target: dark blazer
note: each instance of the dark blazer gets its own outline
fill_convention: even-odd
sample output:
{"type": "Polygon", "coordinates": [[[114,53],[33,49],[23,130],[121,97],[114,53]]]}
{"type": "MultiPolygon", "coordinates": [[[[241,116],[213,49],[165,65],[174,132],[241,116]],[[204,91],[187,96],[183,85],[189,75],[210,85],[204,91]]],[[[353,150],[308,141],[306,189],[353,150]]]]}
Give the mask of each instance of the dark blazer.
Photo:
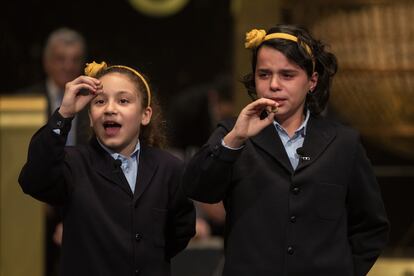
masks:
{"type": "Polygon", "coordinates": [[[184,197],[180,185],[182,169],[181,161],[164,151],[142,145],[139,158],[139,165],[135,193],[133,194],[124,175],[111,156],[93,138],[88,146],[64,147],[67,133],[70,128],[70,119],[64,119],[56,111],[46,126],[42,127],[32,138],[29,148],[28,159],[21,172],[19,182],[24,192],[44,202],[63,206],[63,222],[64,226],[61,265],[61,275],[146,275],[150,276],[163,275],[170,275],[170,259],[185,247],[195,231],[195,214],[193,204],[184,197]],[[61,135],[54,133],[52,129],[60,129],[61,135]]]}
{"type": "Polygon", "coordinates": [[[359,141],[358,135],[355,131],[341,125],[318,118],[311,117],[309,121],[303,147],[306,160],[301,160],[296,170],[293,170],[283,145],[273,125],[268,126],[256,136],[246,141],[244,148],[237,150],[230,150],[221,145],[222,138],[233,128],[234,121],[221,124],[206,144],[189,163],[184,175],[184,190],[189,197],[204,202],[217,202],[223,199],[226,210],[225,263],[223,275],[242,276],[263,275],[359,276],[366,275],[387,242],[389,228],[379,188],[369,162],[359,141]]]}
{"type": "MultiPolygon", "coordinates": [[[[56,274],[57,267],[60,257],[60,246],[56,244],[53,238],[57,225],[62,221],[60,208],[53,208],[49,206],[49,208],[47,212],[45,230],[45,276],[51,276],[56,274]]],[[[75,134],[76,144],[88,144],[91,134],[88,112],[87,108],[85,108],[76,115],[77,119],[75,129],[75,134]]],[[[51,100],[49,96],[46,80],[18,90],[16,94],[20,96],[33,95],[37,95],[44,96],[47,101],[46,118],[49,118],[53,114],[54,110],[51,104],[51,100]]]]}

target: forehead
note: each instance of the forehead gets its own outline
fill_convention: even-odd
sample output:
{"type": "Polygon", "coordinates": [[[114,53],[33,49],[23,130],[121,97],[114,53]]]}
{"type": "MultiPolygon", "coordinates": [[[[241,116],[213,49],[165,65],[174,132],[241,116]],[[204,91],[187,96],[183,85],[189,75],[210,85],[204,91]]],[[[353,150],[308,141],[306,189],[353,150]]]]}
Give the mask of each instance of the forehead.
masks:
{"type": "Polygon", "coordinates": [[[258,49],[256,66],[258,70],[262,67],[281,67],[285,68],[296,69],[296,70],[301,69],[298,65],[290,60],[281,52],[273,48],[267,46],[263,46],[259,50],[258,49]]]}
{"type": "Polygon", "coordinates": [[[131,79],[129,76],[116,72],[113,72],[106,74],[99,78],[102,81],[104,93],[107,92],[127,92],[136,94],[138,91],[136,84],[131,79]]]}
{"type": "Polygon", "coordinates": [[[84,50],[82,44],[78,43],[66,43],[62,41],[56,41],[55,43],[51,45],[50,52],[51,56],[66,56],[83,57],[84,50]]]}

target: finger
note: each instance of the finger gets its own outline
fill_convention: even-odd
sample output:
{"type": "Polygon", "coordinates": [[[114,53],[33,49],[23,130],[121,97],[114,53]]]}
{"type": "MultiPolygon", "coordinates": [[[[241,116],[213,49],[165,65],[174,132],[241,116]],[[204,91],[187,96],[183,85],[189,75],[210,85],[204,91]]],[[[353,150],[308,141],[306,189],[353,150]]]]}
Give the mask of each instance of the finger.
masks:
{"type": "Polygon", "coordinates": [[[266,109],[267,112],[270,113],[277,113],[278,111],[278,106],[267,106],[266,109]]]}
{"type": "Polygon", "coordinates": [[[79,84],[71,85],[68,90],[65,91],[65,97],[73,99],[80,96],[86,96],[90,94],[95,95],[97,90],[96,89],[96,88],[86,83],[81,83],[79,84]]]}
{"type": "Polygon", "coordinates": [[[87,83],[92,86],[96,88],[96,89],[102,86],[102,82],[98,79],[92,77],[86,76],[79,76],[79,77],[72,81],[71,84],[76,85],[76,84],[87,83]]]}
{"type": "Polygon", "coordinates": [[[245,110],[244,115],[248,116],[261,117],[263,116],[262,113],[268,113],[267,109],[268,107],[269,106],[265,105],[260,104],[249,108],[245,110]]]}
{"type": "Polygon", "coordinates": [[[258,110],[261,112],[265,111],[267,113],[277,113],[278,111],[278,109],[279,103],[273,100],[269,99],[264,99],[264,100],[259,102],[257,106],[258,110]]]}
{"type": "Polygon", "coordinates": [[[77,113],[90,103],[93,98],[95,98],[95,95],[90,94],[90,95],[79,97],[78,98],[76,102],[76,106],[75,108],[77,113]]]}
{"type": "Polygon", "coordinates": [[[277,112],[269,112],[267,117],[263,119],[269,123],[269,124],[274,122],[275,118],[277,112]]]}
{"type": "Polygon", "coordinates": [[[261,111],[268,107],[270,107],[274,108],[278,105],[276,101],[269,99],[265,98],[261,98],[251,103],[247,106],[248,108],[249,109],[258,111],[259,110],[261,111]]]}
{"type": "Polygon", "coordinates": [[[88,96],[83,96],[78,99],[77,102],[77,106],[78,104],[81,108],[79,109],[81,109],[89,103],[95,96],[93,95],[86,95],[88,96]]]}

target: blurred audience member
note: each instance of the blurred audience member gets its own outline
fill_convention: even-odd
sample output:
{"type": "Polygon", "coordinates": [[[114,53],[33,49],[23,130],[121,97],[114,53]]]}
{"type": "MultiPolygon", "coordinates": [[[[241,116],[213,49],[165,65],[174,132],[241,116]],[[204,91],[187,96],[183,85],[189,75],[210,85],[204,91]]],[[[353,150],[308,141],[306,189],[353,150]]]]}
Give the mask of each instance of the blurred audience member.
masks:
{"type": "MultiPolygon", "coordinates": [[[[81,34],[74,30],[67,28],[59,28],[52,32],[47,39],[43,52],[43,65],[46,78],[40,82],[20,90],[18,94],[25,94],[42,95],[46,97],[48,104],[47,113],[48,117],[60,106],[65,88],[66,83],[74,79],[81,74],[85,65],[86,51],[86,47],[85,40],[81,34]]],[[[47,276],[57,275],[57,268],[60,255],[60,248],[62,233],[62,228],[59,209],[55,208],[51,206],[47,206],[46,217],[45,274],[47,276]]],[[[87,143],[89,136],[89,121],[86,108],[72,121],[72,128],[68,137],[67,145],[82,144],[87,143]]]]}
{"type": "MultiPolygon", "coordinates": [[[[85,64],[86,52],[86,48],[85,41],[81,34],[71,29],[65,28],[61,28],[52,32],[49,36],[46,42],[43,53],[43,66],[46,74],[46,78],[40,82],[22,89],[18,92],[29,94],[37,94],[44,95],[48,101],[48,115],[52,114],[60,105],[63,95],[65,84],[80,75],[85,64]]],[[[72,145],[78,142],[82,143],[87,142],[89,133],[88,130],[88,120],[82,121],[77,118],[72,124],[73,131],[69,134],[68,141],[68,145],[72,145]]],[[[87,117],[86,110],[80,117],[87,117]]]]}
{"type": "MultiPolygon", "coordinates": [[[[234,106],[234,100],[232,91],[231,80],[227,75],[220,75],[210,83],[198,85],[189,88],[178,94],[171,104],[169,109],[170,129],[169,135],[171,138],[171,151],[186,161],[205,143],[219,121],[233,116],[234,106]]],[[[197,210],[196,238],[200,239],[212,236],[222,236],[224,230],[225,212],[222,203],[210,204],[195,202],[197,210]]]]}
{"type": "Polygon", "coordinates": [[[184,159],[191,157],[191,152],[195,151],[205,143],[218,122],[223,119],[233,116],[233,96],[231,84],[231,79],[225,75],[220,75],[213,81],[209,83],[197,85],[189,88],[178,94],[172,102],[169,108],[170,129],[169,133],[172,148],[182,155],[184,159]]]}

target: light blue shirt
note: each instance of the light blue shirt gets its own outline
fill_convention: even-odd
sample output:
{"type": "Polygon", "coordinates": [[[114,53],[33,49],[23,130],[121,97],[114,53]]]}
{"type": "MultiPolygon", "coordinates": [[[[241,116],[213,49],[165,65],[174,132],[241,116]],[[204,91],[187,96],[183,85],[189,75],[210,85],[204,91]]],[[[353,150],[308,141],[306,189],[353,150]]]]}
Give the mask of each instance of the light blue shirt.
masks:
{"type": "Polygon", "coordinates": [[[135,189],[136,183],[136,179],[138,172],[139,157],[140,149],[140,142],[137,143],[134,150],[130,156],[128,157],[122,155],[111,150],[105,146],[98,140],[99,143],[105,151],[106,150],[115,160],[119,160],[123,163],[121,163],[121,168],[126,178],[131,189],[131,190],[133,194],[135,189]]]}
{"type": "Polygon", "coordinates": [[[274,121],[275,128],[283,144],[289,158],[291,164],[294,169],[296,169],[298,165],[300,156],[297,154],[296,150],[301,147],[302,147],[306,133],[307,124],[310,116],[310,112],[311,111],[307,110],[305,119],[299,127],[294,133],[290,138],[287,132],[278,122],[274,121]]]}

